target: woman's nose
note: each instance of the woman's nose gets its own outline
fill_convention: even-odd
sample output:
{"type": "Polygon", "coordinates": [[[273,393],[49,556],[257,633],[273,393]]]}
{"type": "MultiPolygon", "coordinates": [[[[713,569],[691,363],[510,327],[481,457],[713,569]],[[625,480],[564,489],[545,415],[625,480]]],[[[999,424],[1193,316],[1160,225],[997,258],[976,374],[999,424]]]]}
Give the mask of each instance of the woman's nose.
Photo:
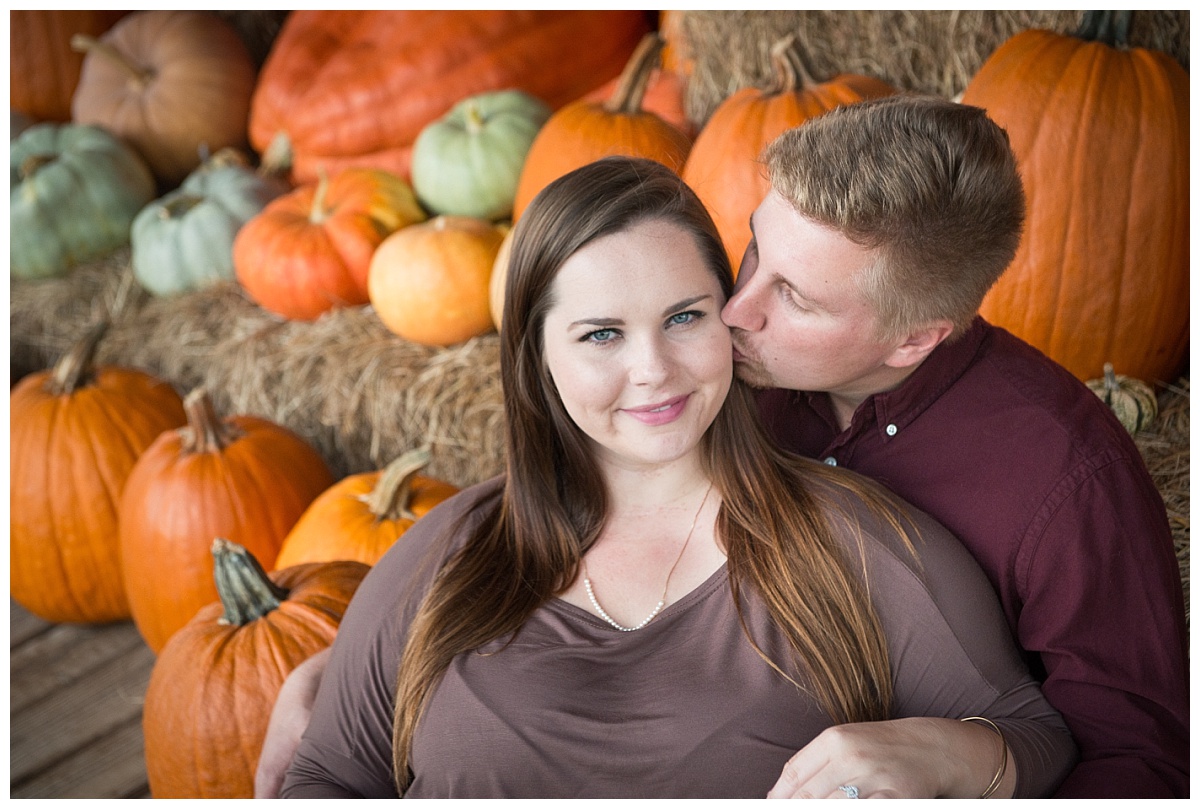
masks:
{"type": "Polygon", "coordinates": [[[674,361],[667,346],[659,339],[648,339],[639,342],[631,353],[629,365],[629,377],[632,384],[645,385],[659,385],[668,378],[674,361]]]}

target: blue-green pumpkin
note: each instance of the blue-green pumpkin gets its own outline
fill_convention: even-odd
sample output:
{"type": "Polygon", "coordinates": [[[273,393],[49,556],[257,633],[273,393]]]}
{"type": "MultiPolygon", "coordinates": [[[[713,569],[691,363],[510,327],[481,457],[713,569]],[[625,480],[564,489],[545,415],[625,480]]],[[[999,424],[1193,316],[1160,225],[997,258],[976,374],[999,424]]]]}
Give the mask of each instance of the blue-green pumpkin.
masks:
{"type": "Polygon", "coordinates": [[[10,269],[13,278],[28,280],[62,276],[77,265],[129,244],[131,223],[137,214],[156,194],[155,180],[146,163],[129,145],[102,128],[91,125],[42,123],[31,126],[10,142],[10,269]]]}
{"type": "Polygon", "coordinates": [[[459,102],[443,117],[425,126],[414,141],[411,169],[412,184],[419,201],[431,214],[463,216],[496,221],[510,217],[521,171],[533,140],[551,113],[551,109],[537,98],[521,90],[505,90],[474,95],[459,102]]]}
{"type": "Polygon", "coordinates": [[[284,178],[260,173],[252,168],[246,156],[234,149],[226,149],[219,152],[188,175],[179,187],[145,206],[133,221],[131,235],[131,260],[134,276],[143,287],[156,296],[165,297],[192,291],[212,284],[235,279],[232,246],[238,231],[273,199],[290,190],[290,184],[284,178]]]}

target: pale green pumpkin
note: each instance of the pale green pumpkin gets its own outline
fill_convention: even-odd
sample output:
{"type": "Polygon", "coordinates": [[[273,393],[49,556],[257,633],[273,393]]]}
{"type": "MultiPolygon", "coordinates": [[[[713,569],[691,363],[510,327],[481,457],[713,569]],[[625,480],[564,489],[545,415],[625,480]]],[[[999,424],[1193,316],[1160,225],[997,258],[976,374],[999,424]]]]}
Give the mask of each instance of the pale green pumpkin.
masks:
{"type": "Polygon", "coordinates": [[[411,174],[413,188],[423,206],[433,214],[456,215],[497,221],[510,217],[521,171],[532,142],[552,111],[547,105],[535,97],[518,89],[477,94],[460,101],[445,116],[423,128],[413,146],[411,174]]]}
{"type": "Polygon", "coordinates": [[[155,180],[144,160],[127,144],[99,127],[87,125],[43,123],[31,126],[10,142],[10,265],[12,277],[26,280],[62,276],[77,264],[98,257],[129,243],[132,220],[156,194],[155,180]]]}
{"type": "Polygon", "coordinates": [[[131,232],[131,262],[135,277],[143,287],[156,296],[164,297],[195,290],[211,284],[236,279],[232,248],[235,236],[244,224],[256,215],[272,200],[291,188],[283,178],[257,173],[240,153],[233,150],[223,150],[188,175],[179,188],[150,203],[134,219],[131,232]]]}

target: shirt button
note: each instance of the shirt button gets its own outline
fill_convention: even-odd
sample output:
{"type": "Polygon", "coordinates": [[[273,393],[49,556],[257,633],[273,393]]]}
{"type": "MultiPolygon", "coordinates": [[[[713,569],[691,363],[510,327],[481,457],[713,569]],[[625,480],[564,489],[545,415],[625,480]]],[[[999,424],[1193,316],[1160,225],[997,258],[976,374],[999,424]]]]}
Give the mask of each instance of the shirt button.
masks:
{"type": "Polygon", "coordinates": [[[887,435],[892,436],[896,435],[898,429],[895,424],[889,424],[886,428],[887,435]]]}
{"type": "Polygon", "coordinates": [[[831,456],[824,459],[824,463],[831,466],[837,466],[837,461],[835,457],[831,456]]]}

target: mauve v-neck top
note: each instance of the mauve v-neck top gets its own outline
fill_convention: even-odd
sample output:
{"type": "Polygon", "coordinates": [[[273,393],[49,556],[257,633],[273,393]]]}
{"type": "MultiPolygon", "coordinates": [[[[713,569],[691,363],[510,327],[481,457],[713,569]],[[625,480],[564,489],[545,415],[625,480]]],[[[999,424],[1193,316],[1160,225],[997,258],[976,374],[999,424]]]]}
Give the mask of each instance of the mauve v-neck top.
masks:
{"type": "MultiPolygon", "coordinates": [[[[752,649],[737,618],[725,566],[639,631],[619,632],[588,611],[556,598],[537,610],[510,644],[500,640],[456,657],[435,690],[416,732],[410,759],[413,776],[406,798],[765,797],[789,757],[832,723],[813,698],[773,671],[752,649]]],[[[895,683],[895,716],[989,716],[1004,728],[1019,770],[1018,795],[1048,794],[1074,763],[1075,749],[1064,725],[1021,663],[989,584],[965,550],[940,526],[916,511],[923,576],[889,530],[845,497],[850,516],[839,527],[858,519],[865,535],[865,574],[887,637],[895,683]]],[[[491,480],[466,490],[421,519],[367,575],[346,613],[319,691],[310,724],[283,785],[283,797],[394,797],[391,739],[396,671],[409,622],[433,572],[461,538],[441,538],[450,522],[499,485],[491,480]]],[[[787,644],[750,588],[742,588],[746,621],[760,647],[777,662],[790,660],[787,644]]],[[[848,551],[857,559],[856,543],[845,530],[848,551]]],[[[792,664],[783,668],[802,681],[792,664]]]]}

